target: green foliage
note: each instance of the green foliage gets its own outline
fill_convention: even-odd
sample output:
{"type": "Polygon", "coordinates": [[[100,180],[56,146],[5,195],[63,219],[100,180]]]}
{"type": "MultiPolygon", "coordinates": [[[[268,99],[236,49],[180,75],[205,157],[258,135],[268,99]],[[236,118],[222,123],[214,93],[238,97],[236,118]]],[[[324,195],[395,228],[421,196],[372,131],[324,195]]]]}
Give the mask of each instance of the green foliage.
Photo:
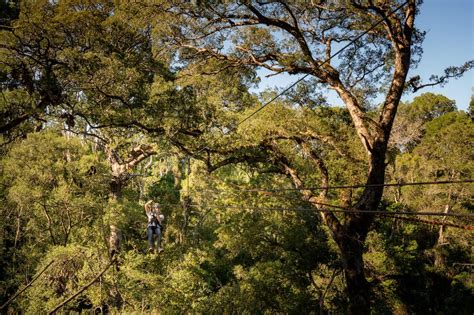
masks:
{"type": "Polygon", "coordinates": [[[421,95],[416,97],[415,97],[410,105],[405,106],[406,113],[411,119],[420,118],[425,121],[430,121],[443,115],[456,110],[455,102],[442,95],[438,95],[431,93],[425,93],[421,95]]]}
{"type": "MultiPolygon", "coordinates": [[[[100,229],[99,215],[104,204],[103,200],[107,190],[103,179],[107,177],[107,171],[99,156],[94,154],[76,138],[66,138],[53,131],[29,134],[27,139],[15,144],[1,160],[3,194],[6,208],[2,208],[2,212],[5,217],[5,233],[1,243],[8,248],[3,257],[13,256],[7,262],[5,272],[14,275],[24,270],[35,269],[37,261],[41,260],[51,245],[66,245],[72,243],[79,245],[99,246],[101,235],[96,232],[100,229]],[[95,171],[94,174],[89,173],[93,165],[95,171]]],[[[16,287],[18,279],[6,277],[12,282],[9,286],[16,287]]]]}
{"type": "MultiPolygon", "coordinates": [[[[47,310],[51,310],[65,298],[70,296],[87,283],[88,279],[92,277],[101,266],[101,259],[93,256],[95,253],[91,250],[78,245],[70,245],[65,247],[61,246],[52,247],[38,265],[38,271],[43,269],[49,262],[54,261],[41,277],[36,281],[28,292],[27,298],[24,302],[24,309],[29,313],[41,313],[47,310]]],[[[91,303],[87,294],[83,294],[66,306],[65,310],[73,311],[90,307],[91,303]]]]}
{"type": "Polygon", "coordinates": [[[395,119],[394,125],[391,136],[391,145],[403,152],[412,150],[420,141],[425,131],[426,125],[433,120],[448,113],[456,111],[455,102],[442,95],[430,93],[425,93],[416,97],[411,103],[401,104],[398,109],[398,113],[395,119]]]}
{"type": "MultiPolygon", "coordinates": [[[[472,286],[467,282],[459,282],[455,279],[461,270],[456,265],[472,261],[471,249],[472,241],[468,232],[448,227],[442,229],[438,227],[429,230],[416,230],[413,225],[411,232],[407,230],[403,232],[409,239],[414,240],[419,248],[415,249],[415,261],[405,255],[400,257],[395,253],[391,253],[391,257],[399,257],[397,264],[407,270],[411,270],[410,277],[406,276],[398,281],[399,296],[413,312],[424,312],[417,306],[422,304],[429,305],[432,312],[442,312],[451,313],[453,308],[462,313],[469,309],[469,303],[453,306],[450,301],[467,301],[472,299],[472,286]],[[417,288],[428,293],[421,295],[416,293],[417,288]]],[[[456,180],[471,179],[474,171],[473,159],[471,151],[473,135],[472,121],[466,113],[450,110],[438,117],[426,122],[424,126],[424,135],[411,151],[397,156],[395,164],[395,170],[391,175],[395,181],[412,182],[428,180],[456,180]]],[[[399,203],[397,207],[404,210],[439,212],[446,211],[462,214],[472,212],[472,184],[443,185],[403,187],[399,189],[389,189],[386,195],[399,203]]],[[[469,225],[470,221],[462,218],[452,218],[448,221],[469,225]]]]}
{"type": "Polygon", "coordinates": [[[27,239],[29,234],[42,235],[44,239],[49,238],[52,243],[56,245],[68,243],[68,238],[74,233],[75,229],[92,223],[101,204],[101,200],[106,192],[103,182],[90,177],[106,177],[105,168],[97,157],[90,156],[91,153],[74,138],[67,139],[52,132],[30,134],[27,139],[12,148],[2,162],[4,174],[4,183],[9,186],[7,198],[16,208],[24,230],[21,235],[27,239]],[[91,176],[87,174],[91,167],[95,167],[96,173],[91,176]]]}
{"type": "MultiPolygon", "coordinates": [[[[26,292],[12,303],[8,312],[45,313],[91,282],[110,261],[107,242],[111,224],[120,230],[121,243],[116,265],[61,310],[65,312],[154,313],[231,313],[256,314],[347,313],[348,302],[346,263],[333,236],[312,202],[321,200],[348,208],[355,205],[365,190],[333,190],[310,197],[297,191],[271,191],[295,186],[346,185],[363,183],[370,169],[354,120],[354,109],[327,106],[319,89],[336,80],[356,102],[369,136],[377,131],[377,112],[370,100],[385,89],[394,65],[394,54],[380,27],[362,39],[371,45],[354,45],[340,55],[338,70],[326,64],[320,78],[301,83],[287,98],[274,102],[250,120],[238,124],[278,93],[270,90],[255,96],[248,90],[258,83],[255,66],[268,66],[279,72],[315,74],[316,57],[326,58],[317,33],[329,27],[333,41],[343,41],[369,26],[372,16],[363,17],[358,9],[320,11],[299,2],[258,4],[263,14],[286,20],[288,8],[306,16],[300,22],[301,31],[315,40],[308,49],[317,48],[312,55],[297,47],[291,33],[263,24],[232,28],[249,17],[246,5],[226,2],[212,4],[157,1],[153,3],[109,1],[21,1],[21,7],[0,2],[0,19],[7,21],[0,31],[0,127],[5,145],[1,147],[0,212],[0,305],[52,260],[53,264],[26,292]],[[164,253],[146,254],[144,203],[150,199],[160,203],[165,217],[163,236],[164,253]],[[338,31],[348,26],[346,35],[338,31]]],[[[364,244],[364,265],[372,290],[374,313],[467,313],[472,310],[473,282],[467,266],[472,260],[472,241],[469,234],[450,228],[445,230],[381,216],[360,244],[364,244]],[[444,267],[432,263],[442,256],[444,267]]],[[[441,95],[426,93],[399,107],[391,144],[391,179],[399,181],[470,179],[473,172],[472,117],[455,110],[454,102],[441,95]]],[[[472,185],[392,188],[386,191],[383,210],[424,211],[443,209],[464,214],[472,211],[472,185]]],[[[342,233],[350,233],[352,215],[336,214],[342,233]]],[[[422,34],[417,34],[412,51],[416,49],[422,34]]]]}
{"type": "MultiPolygon", "coordinates": [[[[413,153],[407,153],[399,156],[396,163],[398,170],[396,176],[402,180],[407,181],[416,181],[417,178],[428,178],[440,180],[468,179],[472,177],[474,170],[473,158],[472,153],[468,148],[472,147],[473,131],[472,122],[468,116],[462,112],[450,112],[430,122],[426,125],[426,134],[418,146],[414,148],[413,153]]],[[[462,186],[442,187],[404,187],[402,191],[413,206],[420,208],[427,208],[434,205],[440,206],[444,203],[436,203],[437,198],[432,199],[428,206],[424,205],[427,201],[415,197],[420,195],[421,191],[424,195],[428,194],[443,197],[445,204],[450,202],[453,198],[460,201],[472,194],[472,188],[468,185],[460,185],[462,186]]],[[[461,205],[462,203],[457,202],[456,205],[461,205]]]]}
{"type": "MultiPolygon", "coordinates": [[[[375,312],[386,313],[424,313],[427,309],[431,312],[451,314],[453,310],[463,313],[469,309],[472,295],[472,285],[467,280],[466,273],[459,273],[458,266],[449,269],[458,276],[451,276],[443,270],[432,267],[432,258],[430,250],[436,245],[437,231],[421,225],[410,223],[405,223],[397,219],[389,220],[381,218],[375,222],[375,231],[369,233],[367,243],[367,250],[364,256],[374,290],[374,299],[379,302],[375,303],[375,312]],[[465,305],[454,305],[451,301],[464,301],[465,305]]],[[[453,253],[458,259],[463,257],[453,253]]],[[[392,208],[399,207],[393,204],[392,208]]]]}

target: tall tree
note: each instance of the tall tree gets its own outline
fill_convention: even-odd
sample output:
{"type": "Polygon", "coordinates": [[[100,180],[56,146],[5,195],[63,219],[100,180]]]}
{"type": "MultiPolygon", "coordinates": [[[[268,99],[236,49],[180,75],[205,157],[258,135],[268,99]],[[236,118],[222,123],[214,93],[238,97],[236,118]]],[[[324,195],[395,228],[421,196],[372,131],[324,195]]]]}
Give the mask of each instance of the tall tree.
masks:
{"type": "MultiPolygon", "coordinates": [[[[382,197],[385,174],[385,159],[389,138],[400,99],[405,87],[410,66],[418,60],[421,52],[420,47],[424,34],[416,30],[414,21],[419,1],[410,0],[405,3],[398,1],[364,1],[289,3],[283,1],[220,3],[207,4],[183,2],[159,2],[152,10],[157,15],[173,21],[168,27],[160,24],[158,32],[168,38],[170,43],[177,47],[181,61],[189,67],[211,60],[219,61],[229,67],[241,67],[264,68],[276,74],[283,73],[307,75],[315,79],[309,83],[310,89],[329,88],[336,91],[348,110],[353,126],[366,152],[367,166],[366,187],[352,207],[359,210],[373,210],[377,208],[382,197]],[[337,46],[357,37],[364,32],[368,33],[347,47],[337,59],[329,59],[337,46]],[[377,112],[371,112],[368,101],[372,96],[384,94],[384,102],[377,112]]],[[[332,213],[320,212],[320,216],[329,229],[340,250],[342,258],[352,313],[366,313],[370,307],[370,288],[364,273],[363,251],[364,242],[374,217],[371,213],[350,214],[342,221],[332,213]]],[[[274,140],[288,140],[301,148],[313,163],[316,172],[320,172],[321,186],[327,186],[330,180],[326,165],[311,141],[332,142],[309,130],[303,135],[274,134],[257,145],[244,147],[231,152],[224,150],[228,157],[219,162],[212,158],[212,149],[198,156],[207,162],[211,170],[229,163],[248,161],[264,161],[268,152],[275,157],[275,163],[293,182],[301,191],[302,198],[311,201],[317,209],[322,209],[318,203],[329,198],[326,190],[318,195],[303,189],[307,185],[282,152],[282,148],[274,140]]]]}
{"type": "MultiPolygon", "coordinates": [[[[398,156],[394,174],[396,181],[411,181],[415,178],[435,178],[439,180],[463,180],[472,178],[473,170],[473,155],[470,149],[473,144],[473,123],[466,113],[453,111],[434,119],[426,124],[426,133],[417,146],[411,152],[398,156]]],[[[472,194],[472,184],[460,184],[447,187],[407,187],[401,191],[400,202],[421,211],[431,211],[437,209],[446,213],[457,212],[462,212],[472,207],[468,197],[472,194]]],[[[434,262],[437,267],[446,268],[446,257],[449,250],[446,247],[452,231],[447,231],[447,227],[443,225],[439,227],[437,246],[434,257],[434,262]]]]}

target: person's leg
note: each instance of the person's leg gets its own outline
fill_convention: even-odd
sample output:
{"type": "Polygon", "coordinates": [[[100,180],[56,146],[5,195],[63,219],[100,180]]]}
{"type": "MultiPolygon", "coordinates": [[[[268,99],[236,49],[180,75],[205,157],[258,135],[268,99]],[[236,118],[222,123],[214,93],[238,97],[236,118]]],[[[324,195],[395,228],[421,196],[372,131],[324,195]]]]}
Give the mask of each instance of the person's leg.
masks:
{"type": "Polygon", "coordinates": [[[147,230],[147,236],[149,248],[149,251],[152,251],[154,246],[153,245],[154,241],[153,243],[153,229],[150,227],[148,227],[147,230]]]}

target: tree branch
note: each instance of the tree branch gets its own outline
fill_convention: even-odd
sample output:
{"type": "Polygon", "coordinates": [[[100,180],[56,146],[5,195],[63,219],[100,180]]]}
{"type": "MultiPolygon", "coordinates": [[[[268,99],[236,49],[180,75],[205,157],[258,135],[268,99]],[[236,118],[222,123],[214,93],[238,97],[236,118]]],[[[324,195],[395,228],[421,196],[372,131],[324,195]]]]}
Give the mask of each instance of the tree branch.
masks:
{"type": "Polygon", "coordinates": [[[433,82],[422,84],[420,76],[413,77],[408,80],[407,85],[411,87],[413,92],[417,92],[419,90],[424,88],[438,85],[443,86],[447,83],[450,78],[454,78],[457,79],[461,77],[464,73],[474,68],[474,60],[471,60],[460,66],[454,66],[444,69],[444,75],[440,76],[436,75],[433,75],[428,79],[433,82]]]}
{"type": "Polygon", "coordinates": [[[386,142],[388,140],[391,128],[392,127],[399,101],[403,92],[405,84],[404,84],[410,67],[411,57],[411,39],[413,32],[416,1],[414,0],[408,0],[408,4],[405,13],[405,27],[403,30],[399,27],[395,28],[396,34],[393,36],[392,41],[395,54],[395,67],[392,80],[383,105],[382,111],[379,117],[379,123],[383,131],[383,136],[386,142]],[[400,40],[401,37],[404,40],[400,40]]]}
{"type": "Polygon", "coordinates": [[[53,314],[58,311],[58,310],[78,296],[80,294],[86,290],[93,284],[102,277],[102,276],[113,264],[117,262],[116,258],[115,258],[110,261],[102,271],[91,281],[75,293],[70,297],[58,305],[52,310],[47,314],[53,314]]]}
{"type": "MultiPolygon", "coordinates": [[[[297,41],[301,50],[309,63],[313,65],[313,69],[318,67],[318,62],[314,59],[311,51],[303,35],[299,29],[296,20],[294,26],[282,20],[268,17],[263,15],[262,13],[253,6],[249,4],[245,5],[248,7],[250,11],[256,15],[259,21],[263,24],[271,26],[275,26],[284,30],[291,34],[297,41]]],[[[288,5],[284,5],[285,9],[294,17],[292,12],[288,5]]]]}
{"type": "MultiPolygon", "coordinates": [[[[318,210],[322,208],[321,201],[325,199],[327,195],[327,189],[323,190],[318,198],[314,196],[312,191],[304,189],[303,181],[300,178],[297,170],[293,167],[292,167],[290,162],[274,145],[272,149],[276,156],[278,164],[280,165],[283,171],[293,182],[296,188],[300,189],[303,198],[302,199],[309,202],[318,210]]],[[[323,162],[316,153],[305,144],[303,139],[297,137],[293,139],[298,143],[302,145],[303,149],[307,151],[318,167],[322,175],[322,186],[327,188],[329,179],[327,170],[323,162]]],[[[334,214],[330,212],[320,212],[319,213],[323,221],[330,229],[332,234],[340,234],[343,228],[340,222],[334,214]]]]}
{"type": "Polygon", "coordinates": [[[45,272],[54,262],[54,260],[51,260],[32,280],[23,288],[16,293],[6,302],[0,307],[0,310],[3,309],[9,304],[17,297],[21,294],[28,288],[45,272]]]}

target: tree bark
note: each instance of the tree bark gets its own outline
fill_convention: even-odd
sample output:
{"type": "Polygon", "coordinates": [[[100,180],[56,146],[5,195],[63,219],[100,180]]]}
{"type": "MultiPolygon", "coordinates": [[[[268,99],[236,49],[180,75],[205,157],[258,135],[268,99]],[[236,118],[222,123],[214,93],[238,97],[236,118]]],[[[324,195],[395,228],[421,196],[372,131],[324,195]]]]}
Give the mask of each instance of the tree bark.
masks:
{"type": "MultiPolygon", "coordinates": [[[[370,312],[371,302],[371,288],[365,276],[363,254],[365,241],[369,230],[375,216],[367,212],[362,214],[350,214],[347,218],[346,224],[342,225],[335,225],[327,224],[332,231],[332,235],[337,244],[341,254],[349,301],[349,310],[350,314],[366,314],[370,312]]],[[[378,141],[373,141],[369,163],[369,171],[367,181],[367,186],[363,192],[358,202],[353,208],[360,210],[376,210],[382,197],[383,191],[383,186],[370,186],[375,185],[383,184],[385,175],[385,155],[387,147],[387,141],[378,141]]]]}
{"type": "Polygon", "coordinates": [[[122,197],[122,192],[124,185],[125,185],[124,180],[119,177],[114,176],[110,183],[109,182],[110,192],[110,198],[117,201],[121,199],[122,197]]]}
{"type": "Polygon", "coordinates": [[[363,255],[364,244],[357,237],[354,233],[347,232],[338,237],[336,241],[342,255],[343,269],[346,281],[347,288],[347,292],[349,299],[349,308],[350,314],[367,314],[370,309],[370,286],[365,277],[363,255]]]}
{"type": "MultiPolygon", "coordinates": [[[[443,248],[446,244],[446,240],[445,235],[446,226],[445,225],[441,225],[438,232],[438,238],[437,243],[435,247],[435,251],[434,255],[435,257],[434,266],[438,268],[442,269],[446,268],[445,254],[443,250],[443,248]]],[[[446,204],[445,207],[444,213],[449,213],[451,208],[450,204],[446,204]]],[[[446,216],[445,216],[442,218],[443,222],[446,218],[446,216]]],[[[449,200],[450,198],[452,196],[449,196],[449,200]]]]}

